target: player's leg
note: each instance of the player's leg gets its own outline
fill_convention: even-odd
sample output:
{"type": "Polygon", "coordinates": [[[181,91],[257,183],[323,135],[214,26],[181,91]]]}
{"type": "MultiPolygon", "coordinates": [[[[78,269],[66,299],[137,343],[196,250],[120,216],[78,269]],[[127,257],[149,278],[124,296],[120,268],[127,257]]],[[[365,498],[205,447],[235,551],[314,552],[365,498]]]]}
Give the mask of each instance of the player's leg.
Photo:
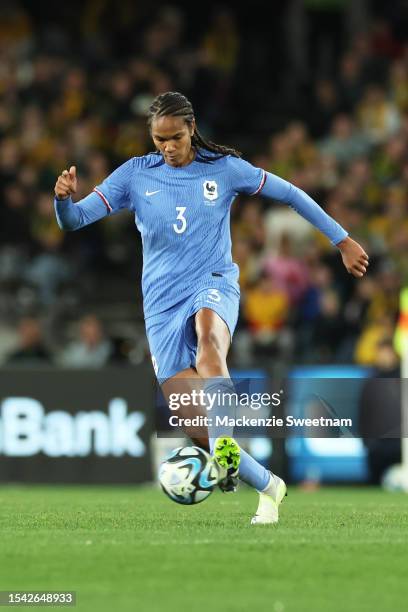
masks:
{"type": "MultiPolygon", "coordinates": [[[[198,374],[202,377],[204,390],[208,398],[212,394],[233,392],[232,385],[227,366],[226,360],[231,341],[230,333],[227,325],[214,310],[207,308],[202,308],[195,314],[195,329],[197,337],[197,349],[196,366],[198,374]]],[[[241,452],[239,447],[233,438],[233,426],[218,426],[214,421],[218,418],[234,416],[235,405],[227,407],[216,403],[212,406],[209,416],[213,423],[208,429],[208,435],[210,451],[215,457],[220,466],[227,470],[227,477],[220,482],[220,487],[224,492],[236,490],[241,452]]]]}
{"type": "MultiPolygon", "coordinates": [[[[170,397],[173,393],[177,393],[178,395],[185,394],[192,398],[192,391],[198,392],[203,389],[203,381],[195,369],[190,367],[179,372],[161,384],[162,391],[168,405],[170,397]]],[[[194,444],[208,451],[210,450],[209,446],[207,429],[203,427],[185,427],[184,431],[194,444]]],[[[199,406],[191,404],[185,405],[181,405],[177,412],[178,416],[184,419],[188,418],[192,418],[198,415],[202,416],[206,416],[207,412],[204,406],[199,406]]]]}
{"type": "MultiPolygon", "coordinates": [[[[161,384],[167,398],[174,389],[175,382],[177,392],[191,393],[193,389],[201,390],[205,382],[194,368],[197,360],[197,348],[199,355],[199,366],[203,375],[213,375],[213,381],[217,382],[216,374],[220,373],[221,379],[225,373],[229,376],[226,364],[226,357],[238,314],[239,293],[232,290],[228,292],[224,287],[218,290],[216,303],[211,304],[209,310],[220,309],[219,319],[202,320],[203,325],[196,326],[196,313],[210,301],[214,300],[215,290],[205,290],[195,295],[192,302],[177,306],[172,313],[167,312],[163,315],[157,315],[146,320],[146,329],[155,373],[161,384]],[[226,330],[224,320],[229,322],[226,330]],[[198,335],[202,341],[198,346],[198,335]],[[222,290],[222,299],[219,297],[222,290]]],[[[250,475],[245,474],[252,465],[256,469],[259,464],[242,452],[244,460],[241,466],[242,479],[261,491],[250,475]]],[[[194,443],[208,450],[208,442],[207,431],[194,429],[185,433],[193,438],[194,443]]],[[[199,409],[204,416],[205,410],[196,406],[184,406],[181,413],[187,416],[196,415],[199,409]]],[[[197,318],[200,323],[201,315],[197,318]]]]}
{"type": "MultiPolygon", "coordinates": [[[[202,380],[198,375],[194,367],[195,355],[186,341],[186,327],[192,327],[191,302],[176,305],[178,306],[163,314],[154,315],[146,319],[146,331],[154,370],[165,400],[168,406],[172,394],[177,394],[179,399],[182,395],[192,397],[193,392],[202,390],[202,380]]],[[[207,429],[203,427],[182,428],[185,434],[192,439],[193,443],[209,451],[207,429]]],[[[206,416],[205,407],[189,405],[179,402],[179,407],[173,414],[184,419],[199,415],[206,416]]]]}
{"type": "MultiPolygon", "coordinates": [[[[162,392],[167,403],[169,406],[172,397],[192,397],[193,392],[205,391],[204,382],[193,367],[181,371],[161,384],[162,392]]],[[[234,490],[235,484],[228,476],[229,463],[233,461],[234,473],[232,476],[237,478],[240,452],[238,444],[230,436],[226,439],[223,439],[218,450],[217,461],[220,467],[224,468],[224,474],[219,484],[222,490],[234,490]]],[[[208,451],[212,452],[214,448],[214,444],[210,446],[207,426],[183,426],[184,433],[192,440],[194,444],[208,451]]],[[[192,402],[188,403],[183,399],[183,404],[178,407],[177,412],[178,417],[184,419],[192,419],[197,416],[209,417],[206,403],[198,406],[192,402]]]]}
{"type": "Polygon", "coordinates": [[[205,380],[209,380],[215,377],[229,379],[230,377],[226,361],[231,341],[229,330],[226,324],[218,314],[213,310],[209,308],[202,308],[195,314],[195,326],[197,337],[197,346],[196,369],[199,376],[205,380]]]}
{"type": "MultiPolygon", "coordinates": [[[[197,337],[197,350],[196,367],[198,375],[204,379],[205,394],[212,393],[216,396],[222,397],[224,393],[228,396],[234,392],[234,386],[230,378],[226,360],[231,341],[230,332],[226,323],[213,309],[204,307],[197,312],[195,318],[195,325],[197,337]]],[[[256,489],[261,494],[257,512],[251,522],[263,524],[277,522],[278,518],[278,507],[286,492],[286,486],[283,480],[267,470],[245,451],[240,449],[239,478],[256,489]]],[[[212,452],[216,443],[215,456],[228,454],[232,431],[221,430],[215,426],[212,432],[209,427],[209,444],[212,452]]],[[[225,416],[226,405],[214,405],[211,417],[225,416]]],[[[230,450],[234,454],[234,447],[230,450]]],[[[230,474],[234,474],[234,470],[231,470],[230,474]]]]}

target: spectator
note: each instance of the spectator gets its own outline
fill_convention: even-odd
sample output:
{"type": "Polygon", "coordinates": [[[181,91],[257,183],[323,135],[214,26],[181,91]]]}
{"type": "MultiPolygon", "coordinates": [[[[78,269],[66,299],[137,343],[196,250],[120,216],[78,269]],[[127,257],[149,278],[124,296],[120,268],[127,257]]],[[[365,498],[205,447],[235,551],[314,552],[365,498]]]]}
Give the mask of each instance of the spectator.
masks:
{"type": "Polygon", "coordinates": [[[320,313],[315,322],[314,333],[311,344],[314,356],[313,361],[320,363],[329,363],[337,361],[337,355],[344,332],[344,327],[341,314],[339,297],[334,289],[329,289],[322,292],[320,299],[320,313]]]}
{"type": "Polygon", "coordinates": [[[46,305],[54,302],[59,286],[71,278],[73,273],[72,267],[69,262],[59,255],[62,248],[63,236],[55,225],[52,203],[46,193],[41,193],[38,197],[32,222],[32,228],[31,233],[36,253],[27,264],[23,276],[26,281],[38,288],[41,302],[46,305]]]}
{"type": "Polygon", "coordinates": [[[52,360],[51,355],[44,343],[41,325],[40,321],[34,317],[23,317],[19,322],[17,327],[18,333],[18,345],[16,349],[8,355],[4,365],[11,366],[16,366],[33,367],[41,365],[50,365],[52,360]]]}
{"type": "Polygon", "coordinates": [[[266,276],[274,279],[276,286],[282,290],[289,298],[291,305],[297,304],[301,299],[307,289],[309,282],[307,268],[300,258],[295,257],[292,251],[292,243],[288,234],[285,233],[281,235],[278,251],[274,256],[272,252],[267,253],[262,263],[262,270],[266,276]]]}
{"type": "Polygon", "coordinates": [[[356,345],[354,359],[357,364],[367,366],[372,366],[376,364],[377,358],[377,348],[380,343],[392,340],[395,323],[392,317],[386,314],[381,315],[379,314],[372,320],[367,323],[360,335],[356,345]]]}
{"type": "Polygon", "coordinates": [[[62,352],[59,356],[58,361],[59,365],[69,368],[98,368],[107,364],[113,351],[113,347],[111,342],[105,335],[100,320],[93,314],[89,314],[81,319],[79,323],[79,338],[71,342],[62,352]]]}
{"type": "Polygon", "coordinates": [[[334,119],[331,128],[331,132],[329,137],[322,140],[320,147],[322,155],[330,154],[335,156],[339,163],[344,165],[354,158],[365,154],[368,150],[369,146],[369,142],[364,135],[359,134],[356,130],[352,119],[349,115],[343,114],[339,114],[334,119]]]}
{"type": "Polygon", "coordinates": [[[272,277],[268,277],[264,274],[252,288],[247,291],[244,302],[243,312],[248,328],[252,354],[252,359],[258,359],[275,357],[286,359],[292,345],[292,340],[290,332],[284,328],[289,316],[289,299],[286,293],[276,285],[272,277]]]}
{"type": "Polygon", "coordinates": [[[339,92],[342,106],[344,112],[348,113],[352,112],[361,98],[363,86],[361,61],[358,55],[351,52],[347,52],[342,57],[340,61],[339,92]]]}
{"type": "Polygon", "coordinates": [[[366,90],[364,95],[361,101],[358,105],[357,114],[359,125],[362,131],[363,135],[367,137],[372,144],[376,144],[385,142],[387,138],[396,133],[400,124],[400,120],[398,110],[393,101],[387,99],[384,89],[376,85],[370,85],[366,90]]]}
{"type": "Polygon", "coordinates": [[[319,139],[325,136],[329,130],[334,118],[340,111],[339,100],[339,96],[334,81],[327,79],[319,79],[314,86],[313,98],[313,102],[305,111],[305,118],[311,130],[313,137],[319,139]]]}
{"type": "Polygon", "coordinates": [[[371,378],[364,384],[361,394],[359,405],[359,432],[364,442],[367,452],[368,463],[370,471],[370,482],[374,485],[380,484],[383,473],[388,467],[401,462],[401,384],[399,359],[394,350],[391,338],[385,338],[377,343],[375,352],[374,367],[371,378]]]}
{"type": "Polygon", "coordinates": [[[259,254],[264,246],[265,242],[265,232],[263,220],[261,200],[253,198],[242,202],[239,209],[239,217],[234,221],[233,228],[233,234],[235,238],[240,238],[248,241],[251,249],[255,252],[259,254]]]}

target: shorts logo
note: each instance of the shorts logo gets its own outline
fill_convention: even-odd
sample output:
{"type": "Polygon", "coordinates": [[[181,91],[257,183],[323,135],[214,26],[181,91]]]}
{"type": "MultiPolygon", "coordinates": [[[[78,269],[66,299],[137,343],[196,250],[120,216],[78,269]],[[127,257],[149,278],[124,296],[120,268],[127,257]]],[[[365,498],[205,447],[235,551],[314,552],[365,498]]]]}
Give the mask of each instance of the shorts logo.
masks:
{"type": "Polygon", "coordinates": [[[221,297],[218,289],[210,289],[208,292],[207,299],[206,301],[214,303],[219,302],[221,301],[221,297]]]}
{"type": "Polygon", "coordinates": [[[218,198],[218,186],[215,180],[206,180],[203,184],[204,194],[204,198],[212,202],[218,198]]]}

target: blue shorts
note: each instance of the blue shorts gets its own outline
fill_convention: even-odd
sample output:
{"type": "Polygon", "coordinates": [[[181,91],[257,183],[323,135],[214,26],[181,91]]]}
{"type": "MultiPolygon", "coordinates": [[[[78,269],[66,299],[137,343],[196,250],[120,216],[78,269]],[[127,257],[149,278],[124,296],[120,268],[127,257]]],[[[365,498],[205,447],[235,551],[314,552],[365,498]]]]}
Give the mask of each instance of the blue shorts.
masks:
{"type": "Polygon", "coordinates": [[[190,367],[196,367],[197,340],[194,315],[202,308],[208,308],[216,312],[224,321],[227,325],[232,339],[238,318],[240,293],[234,286],[215,283],[213,287],[199,289],[186,300],[160,314],[151,316],[146,319],[146,331],[153,365],[157,379],[161,383],[183,370],[190,367]]]}

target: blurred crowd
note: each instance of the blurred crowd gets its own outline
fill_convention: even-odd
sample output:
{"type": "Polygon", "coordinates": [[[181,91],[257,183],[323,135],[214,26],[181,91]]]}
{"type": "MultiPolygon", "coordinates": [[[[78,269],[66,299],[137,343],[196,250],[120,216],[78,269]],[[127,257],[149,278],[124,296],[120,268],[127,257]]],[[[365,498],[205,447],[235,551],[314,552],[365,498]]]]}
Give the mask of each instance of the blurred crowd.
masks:
{"type": "Polygon", "coordinates": [[[310,109],[305,111],[303,120],[290,120],[284,129],[270,137],[268,146],[254,157],[253,162],[292,182],[313,197],[361,243],[370,256],[369,273],[361,280],[355,280],[344,271],[338,252],[317,232],[286,206],[271,205],[260,198],[244,202],[236,212],[233,228],[235,260],[241,265],[241,285],[244,293],[240,351],[247,347],[249,361],[255,353],[282,356],[300,363],[355,363],[365,366],[378,366],[380,343],[393,339],[399,308],[399,291],[408,281],[406,250],[408,243],[407,206],[408,182],[408,45],[395,40],[385,22],[358,36],[339,58],[339,71],[335,77],[317,79],[310,109]]]}
{"type": "Polygon", "coordinates": [[[299,102],[291,101],[290,112],[280,128],[251,143],[249,133],[242,140],[236,94],[243,86],[243,33],[233,11],[226,8],[213,9],[192,36],[186,13],[177,6],[164,5],[154,12],[128,1],[120,2],[110,23],[112,3],[89,0],[82,5],[76,36],[56,22],[41,30],[38,19],[17,2],[5,2],[0,31],[0,362],[6,365],[42,363],[78,367],[96,367],[112,363],[136,363],[149,358],[143,327],[140,289],[141,247],[131,214],[118,215],[71,235],[60,231],[53,215],[53,186],[61,170],[75,163],[79,177],[78,199],[90,192],[110,171],[129,157],[144,154],[152,147],[146,127],[146,111],[154,96],[166,90],[180,90],[192,99],[200,129],[214,141],[238,147],[245,140],[244,157],[302,188],[359,241],[371,256],[368,276],[357,281],[346,273],[338,251],[308,223],[286,206],[260,198],[237,198],[232,215],[233,255],[241,270],[242,307],[231,357],[232,365],[241,366],[300,363],[350,363],[378,366],[379,345],[393,338],[398,312],[400,287],[407,283],[408,107],[408,45],[384,18],[373,20],[358,35],[341,41],[334,71],[311,74],[306,87],[299,81],[299,102]]]}

